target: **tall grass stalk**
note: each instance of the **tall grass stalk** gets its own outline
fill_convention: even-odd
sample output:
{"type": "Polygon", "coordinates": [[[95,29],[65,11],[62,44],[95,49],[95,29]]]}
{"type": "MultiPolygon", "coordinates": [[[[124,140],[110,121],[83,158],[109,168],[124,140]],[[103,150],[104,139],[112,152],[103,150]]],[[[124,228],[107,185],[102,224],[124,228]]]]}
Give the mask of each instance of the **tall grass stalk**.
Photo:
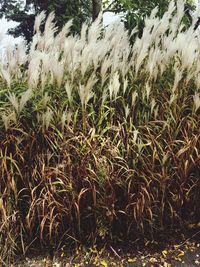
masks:
{"type": "Polygon", "coordinates": [[[35,34],[29,50],[24,42],[15,47],[5,47],[6,60],[0,60],[0,177],[0,232],[1,260],[4,261],[16,253],[16,249],[26,251],[36,244],[57,246],[70,241],[125,240],[150,235],[199,221],[200,181],[200,99],[200,67],[199,30],[192,30],[199,14],[194,14],[194,21],[190,28],[186,29],[182,22],[184,13],[184,1],[170,2],[168,10],[160,20],[157,15],[157,7],[145,21],[145,27],[141,39],[137,35],[137,28],[132,31],[134,42],[130,43],[128,34],[122,23],[112,24],[104,30],[100,16],[90,27],[84,24],[80,35],[70,35],[71,21],[58,33],[53,12],[47,19],[44,11],[37,17],[34,26],[35,34]],[[44,33],[39,29],[45,21],[44,33]]]}

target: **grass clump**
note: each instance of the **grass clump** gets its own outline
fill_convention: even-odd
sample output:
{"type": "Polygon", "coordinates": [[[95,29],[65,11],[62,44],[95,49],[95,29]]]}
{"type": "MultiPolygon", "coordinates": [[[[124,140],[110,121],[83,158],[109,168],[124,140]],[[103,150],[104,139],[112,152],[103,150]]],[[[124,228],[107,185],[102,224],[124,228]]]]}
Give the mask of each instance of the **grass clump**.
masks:
{"type": "Polygon", "coordinates": [[[44,32],[40,32],[40,25],[45,18],[44,12],[40,14],[35,23],[35,33],[28,54],[24,43],[15,48],[6,48],[7,61],[2,61],[0,69],[0,130],[0,178],[0,241],[3,260],[17,248],[25,253],[36,241],[43,245],[59,246],[71,240],[93,242],[103,239],[115,241],[119,240],[134,239],[140,235],[153,235],[159,232],[199,221],[200,179],[200,121],[199,110],[200,106],[199,79],[200,69],[199,32],[193,29],[197,15],[194,15],[193,25],[186,30],[181,23],[184,12],[182,1],[178,1],[177,6],[172,2],[161,20],[156,16],[157,9],[153,10],[150,17],[146,18],[144,31],[141,38],[137,37],[137,29],[133,29],[134,43],[130,45],[128,33],[120,23],[111,25],[104,31],[100,17],[90,27],[84,24],[80,35],[69,35],[71,22],[67,23],[61,32],[57,32],[53,13],[47,18],[44,32]]]}

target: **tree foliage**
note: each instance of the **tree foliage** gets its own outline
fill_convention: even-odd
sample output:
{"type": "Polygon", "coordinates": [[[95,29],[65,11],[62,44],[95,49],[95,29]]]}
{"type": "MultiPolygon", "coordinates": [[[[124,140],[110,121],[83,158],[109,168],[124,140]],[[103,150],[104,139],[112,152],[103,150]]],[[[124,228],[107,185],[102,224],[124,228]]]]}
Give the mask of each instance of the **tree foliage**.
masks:
{"type": "Polygon", "coordinates": [[[15,28],[10,30],[10,33],[14,35],[15,37],[22,36],[29,42],[31,41],[33,34],[33,28],[35,17],[37,14],[43,10],[45,10],[47,15],[54,10],[55,14],[58,28],[61,28],[68,20],[73,19],[73,25],[72,30],[75,32],[79,31],[83,22],[87,20],[95,19],[100,11],[100,5],[101,1],[97,0],[62,0],[26,0],[26,2],[17,0],[0,0],[0,17],[5,16],[8,20],[12,20],[17,22],[20,24],[15,28]]]}
{"type": "MultiPolygon", "coordinates": [[[[164,13],[168,8],[169,4],[172,0],[150,0],[152,1],[146,0],[114,0],[112,1],[105,1],[106,8],[105,10],[114,12],[117,14],[121,13],[122,15],[122,20],[124,21],[126,28],[130,30],[130,31],[136,26],[138,26],[140,35],[141,35],[143,30],[144,26],[145,17],[150,15],[151,11],[156,7],[158,7],[158,17],[162,17],[164,13]]],[[[185,12],[186,16],[184,17],[184,21],[186,25],[187,25],[191,23],[191,16],[190,12],[195,8],[193,1],[194,0],[187,0],[185,4],[185,12]]]]}

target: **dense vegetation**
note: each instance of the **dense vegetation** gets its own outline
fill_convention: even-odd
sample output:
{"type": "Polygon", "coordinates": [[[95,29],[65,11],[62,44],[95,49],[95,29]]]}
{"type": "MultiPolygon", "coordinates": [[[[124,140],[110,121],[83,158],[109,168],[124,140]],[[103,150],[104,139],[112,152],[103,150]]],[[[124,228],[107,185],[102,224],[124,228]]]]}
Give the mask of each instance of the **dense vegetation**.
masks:
{"type": "Polygon", "coordinates": [[[78,242],[96,242],[102,239],[116,241],[134,239],[139,236],[154,235],[163,231],[198,222],[200,218],[200,113],[200,65],[199,30],[193,30],[198,15],[194,15],[193,25],[186,30],[183,25],[184,7],[182,1],[178,1],[177,9],[172,1],[168,10],[160,20],[156,15],[157,9],[153,10],[150,17],[145,19],[145,27],[141,38],[137,38],[137,27],[132,32],[135,42],[131,46],[128,33],[120,23],[110,26],[104,31],[100,18],[89,27],[84,23],[80,35],[69,35],[71,22],[67,23],[59,33],[53,23],[54,17],[51,13],[46,21],[44,33],[40,33],[40,26],[45,17],[44,12],[38,16],[35,23],[35,34],[28,53],[23,43],[16,47],[6,47],[6,61],[1,61],[0,72],[0,131],[0,234],[1,260],[6,260],[17,251],[27,252],[35,243],[48,246],[59,246],[63,243],[78,242]]]}

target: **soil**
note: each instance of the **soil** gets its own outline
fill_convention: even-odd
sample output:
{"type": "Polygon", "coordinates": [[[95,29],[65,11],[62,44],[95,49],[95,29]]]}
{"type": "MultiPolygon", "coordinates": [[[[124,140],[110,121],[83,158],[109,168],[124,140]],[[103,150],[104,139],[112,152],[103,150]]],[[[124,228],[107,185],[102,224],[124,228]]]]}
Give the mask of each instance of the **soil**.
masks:
{"type": "Polygon", "coordinates": [[[54,267],[97,267],[95,266],[104,267],[141,267],[145,266],[150,267],[195,267],[200,266],[200,230],[190,237],[182,235],[169,238],[167,243],[162,242],[164,241],[146,240],[137,242],[133,244],[121,245],[117,246],[105,244],[100,247],[87,247],[81,246],[70,252],[66,247],[64,247],[50,256],[49,254],[31,257],[31,256],[18,260],[10,266],[27,267],[54,267]]]}

